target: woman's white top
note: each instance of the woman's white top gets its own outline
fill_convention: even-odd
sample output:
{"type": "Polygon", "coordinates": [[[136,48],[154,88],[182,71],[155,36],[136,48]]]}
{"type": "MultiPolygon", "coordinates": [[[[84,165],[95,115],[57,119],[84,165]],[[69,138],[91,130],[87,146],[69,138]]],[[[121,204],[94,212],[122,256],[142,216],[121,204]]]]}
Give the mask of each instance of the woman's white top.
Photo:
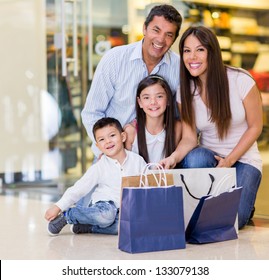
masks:
{"type": "MultiPolygon", "coordinates": [[[[199,93],[196,92],[193,100],[193,104],[195,113],[196,128],[201,132],[200,145],[213,151],[224,157],[230,153],[237,144],[242,136],[248,128],[248,125],[246,119],[246,113],[242,102],[256,82],[251,77],[244,73],[232,70],[228,68],[227,70],[229,85],[230,103],[232,115],[231,125],[228,132],[227,136],[222,140],[219,139],[216,127],[216,125],[210,121],[210,115],[206,106],[202,100],[199,93]]],[[[249,164],[255,167],[261,171],[262,169],[262,162],[256,141],[243,156],[239,160],[240,162],[249,164]]],[[[177,102],[181,103],[180,93],[178,90],[177,97],[177,102]]]]}
{"type": "MultiPolygon", "coordinates": [[[[146,141],[149,159],[149,162],[152,163],[157,163],[162,159],[165,157],[164,152],[164,147],[166,132],[164,129],[159,133],[155,135],[150,134],[145,127],[146,139],[146,141]]],[[[138,149],[137,134],[132,145],[132,151],[136,153],[139,153],[138,149]]]]}

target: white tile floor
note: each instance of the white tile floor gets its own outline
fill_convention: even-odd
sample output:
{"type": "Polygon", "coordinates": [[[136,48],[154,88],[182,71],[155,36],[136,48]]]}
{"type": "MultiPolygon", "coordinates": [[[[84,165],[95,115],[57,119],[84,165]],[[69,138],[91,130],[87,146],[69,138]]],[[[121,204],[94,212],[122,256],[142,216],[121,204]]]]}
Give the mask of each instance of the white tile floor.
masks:
{"type": "Polygon", "coordinates": [[[69,231],[69,226],[65,227],[59,236],[53,237],[49,236],[46,231],[47,224],[43,216],[45,211],[51,202],[38,199],[32,199],[24,195],[19,196],[9,195],[0,195],[1,230],[0,233],[0,259],[11,260],[98,260],[158,260],[162,259],[171,260],[195,260],[199,259],[208,260],[245,260],[249,259],[264,260],[269,260],[269,219],[254,218],[254,225],[248,226],[239,232],[239,238],[235,240],[203,245],[187,245],[186,249],[137,254],[130,254],[120,251],[117,247],[118,243],[117,236],[89,234],[75,235],[69,231]]]}
{"type": "Polygon", "coordinates": [[[256,210],[252,225],[247,226],[242,230],[239,231],[239,236],[237,240],[227,241],[219,243],[200,245],[193,245],[187,244],[186,249],[137,254],[130,254],[123,252],[118,249],[118,237],[116,236],[90,234],[78,235],[72,234],[69,230],[69,226],[65,227],[59,236],[53,237],[49,236],[46,231],[47,223],[44,218],[44,214],[49,205],[59,197],[58,190],[52,187],[47,187],[44,192],[38,188],[29,187],[23,190],[0,189],[0,211],[1,215],[0,224],[0,259],[5,260],[269,260],[269,153],[267,150],[262,152],[264,164],[263,178],[257,198],[255,206],[256,210]]]}

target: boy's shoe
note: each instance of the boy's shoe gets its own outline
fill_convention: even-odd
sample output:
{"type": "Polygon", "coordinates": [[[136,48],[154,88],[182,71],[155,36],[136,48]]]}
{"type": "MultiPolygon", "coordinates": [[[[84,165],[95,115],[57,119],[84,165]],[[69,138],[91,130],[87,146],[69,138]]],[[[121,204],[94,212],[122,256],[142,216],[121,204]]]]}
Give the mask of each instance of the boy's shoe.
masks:
{"type": "Polygon", "coordinates": [[[62,229],[67,223],[67,222],[63,214],[61,213],[53,220],[49,222],[48,227],[47,229],[49,234],[55,236],[53,235],[58,235],[62,229]]]}
{"type": "Polygon", "coordinates": [[[92,225],[86,224],[72,224],[70,228],[70,231],[75,234],[90,233],[92,233],[92,225]]]}

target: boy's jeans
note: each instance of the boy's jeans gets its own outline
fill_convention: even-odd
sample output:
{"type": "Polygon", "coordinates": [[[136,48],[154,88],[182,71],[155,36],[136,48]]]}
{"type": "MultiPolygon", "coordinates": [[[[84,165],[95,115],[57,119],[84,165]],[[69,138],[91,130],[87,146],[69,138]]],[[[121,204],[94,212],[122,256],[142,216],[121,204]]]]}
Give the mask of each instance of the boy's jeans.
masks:
{"type": "MultiPolygon", "coordinates": [[[[243,163],[237,161],[232,167],[236,167],[236,178],[238,187],[243,187],[238,212],[238,216],[239,230],[248,223],[250,216],[255,204],[256,196],[260,183],[262,176],[261,172],[256,168],[251,165],[243,163]]],[[[206,148],[198,147],[189,152],[180,164],[180,168],[211,168],[217,166],[218,162],[213,156],[218,154],[206,148]]]]}
{"type": "Polygon", "coordinates": [[[91,202],[88,207],[83,205],[83,200],[80,200],[75,207],[70,208],[66,211],[65,216],[69,224],[87,224],[92,227],[92,233],[114,234],[118,234],[118,221],[119,217],[118,216],[119,212],[113,201],[99,201],[93,204],[91,202]]]}

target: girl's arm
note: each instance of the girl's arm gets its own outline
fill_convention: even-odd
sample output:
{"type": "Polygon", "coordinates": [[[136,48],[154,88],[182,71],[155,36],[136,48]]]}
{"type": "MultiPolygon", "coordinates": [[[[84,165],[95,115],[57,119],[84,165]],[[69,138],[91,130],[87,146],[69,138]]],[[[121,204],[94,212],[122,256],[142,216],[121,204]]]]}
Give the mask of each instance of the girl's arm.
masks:
{"type": "Polygon", "coordinates": [[[217,167],[231,167],[234,163],[240,159],[242,155],[248,151],[248,150],[258,138],[262,131],[263,124],[262,103],[261,96],[259,91],[256,85],[254,85],[247,95],[243,101],[244,108],[245,108],[247,124],[248,124],[248,128],[242,136],[237,144],[234,148],[229,155],[223,158],[216,156],[216,158],[219,162],[217,167]]]}

